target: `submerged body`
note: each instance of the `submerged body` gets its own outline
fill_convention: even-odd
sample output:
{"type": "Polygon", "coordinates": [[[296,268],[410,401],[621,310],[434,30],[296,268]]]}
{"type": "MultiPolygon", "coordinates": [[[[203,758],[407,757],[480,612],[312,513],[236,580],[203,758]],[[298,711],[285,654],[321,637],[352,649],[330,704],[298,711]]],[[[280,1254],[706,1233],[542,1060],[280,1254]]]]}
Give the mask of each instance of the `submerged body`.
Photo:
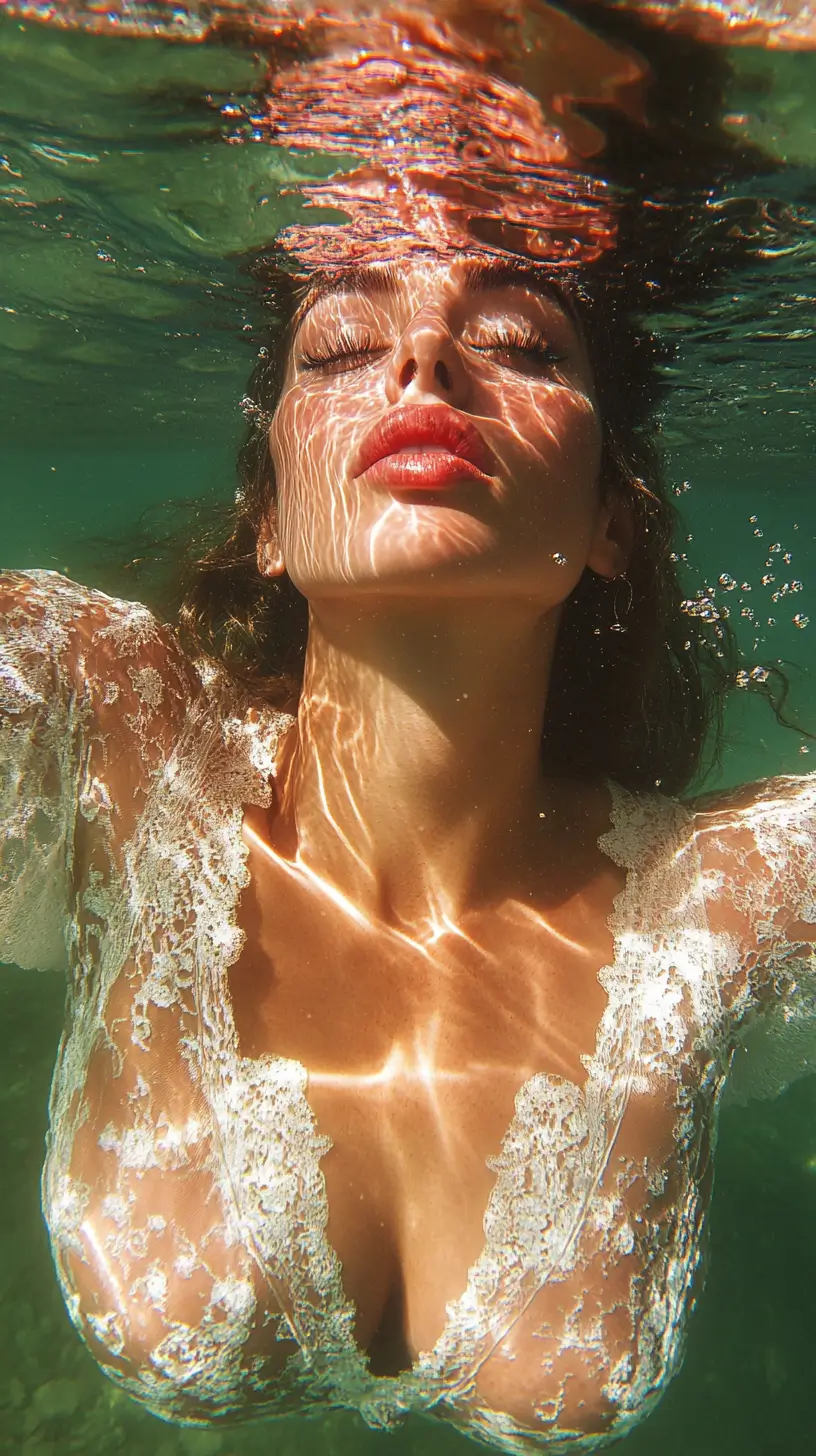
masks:
{"type": "Polygon", "coordinates": [[[159,1414],[200,1421],[337,1404],[359,1410],[370,1425],[388,1427],[409,1411],[432,1410],[504,1451],[587,1448],[621,1432],[651,1405],[678,1364],[703,1241],[718,1103],[745,1032],[764,1030],[782,1053],[816,1008],[811,965],[814,911],[811,868],[816,786],[810,778],[777,780],[730,803],[694,810],[600,784],[564,784],[542,797],[542,845],[517,893],[485,898],[468,916],[415,937],[346,900],[277,837],[278,779],[293,721],[239,699],[219,677],[204,681],[146,609],[92,593],[48,572],[3,577],[5,637],[0,658],[0,956],[26,965],[69,970],[68,1020],[54,1083],[43,1201],[69,1313],[103,1369],[159,1414]]]}

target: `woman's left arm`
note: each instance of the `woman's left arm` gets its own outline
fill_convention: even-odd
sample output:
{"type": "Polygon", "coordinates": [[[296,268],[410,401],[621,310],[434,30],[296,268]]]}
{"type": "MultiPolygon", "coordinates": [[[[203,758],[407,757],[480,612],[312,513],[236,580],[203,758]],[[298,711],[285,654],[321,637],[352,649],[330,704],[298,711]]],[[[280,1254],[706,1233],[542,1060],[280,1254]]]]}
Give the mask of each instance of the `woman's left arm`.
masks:
{"type": "Polygon", "coordinates": [[[816,1070],[816,778],[815,774],[774,778],[696,806],[695,831],[710,925],[717,935],[720,993],[737,1045],[732,1071],[733,1093],[741,1100],[750,1095],[773,1096],[796,1078],[816,1070]]]}

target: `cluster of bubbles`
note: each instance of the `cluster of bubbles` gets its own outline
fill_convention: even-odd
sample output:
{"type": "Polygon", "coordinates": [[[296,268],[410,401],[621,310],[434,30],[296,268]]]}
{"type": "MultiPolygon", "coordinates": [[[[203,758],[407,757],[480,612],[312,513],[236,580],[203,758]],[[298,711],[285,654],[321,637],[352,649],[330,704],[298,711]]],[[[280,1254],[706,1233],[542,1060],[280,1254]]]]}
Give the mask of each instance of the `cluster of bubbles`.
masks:
{"type": "MultiPolygon", "coordinates": [[[[771,604],[778,605],[804,591],[804,582],[784,569],[792,566],[793,554],[779,541],[774,541],[767,549],[767,554],[758,581],[739,580],[727,571],[721,572],[715,584],[702,587],[682,603],[682,609],[688,616],[708,625],[710,647],[722,658],[724,653],[718,642],[722,643],[725,633],[723,625],[732,615],[732,609],[722,598],[724,594],[738,593],[733,612],[753,627],[757,635],[753,643],[753,651],[758,650],[764,631],[777,627],[777,616],[766,614],[771,604]],[[755,588],[770,595],[766,603],[761,596],[754,598],[756,605],[750,605],[745,599],[755,588]]],[[[758,664],[744,667],[736,672],[734,680],[736,688],[749,689],[766,684],[772,675],[772,668],[758,664]]],[[[809,615],[799,610],[789,619],[793,627],[803,631],[809,624],[809,615]]],[[[764,533],[755,514],[748,519],[754,539],[763,541],[764,533]]],[[[671,556],[675,562],[689,563],[686,551],[676,551],[671,556]]],[[[691,487],[688,480],[673,488],[675,495],[685,494],[691,487]]],[[[798,751],[806,755],[810,748],[804,742],[798,751]]],[[[690,534],[685,537],[686,544],[693,539],[690,534]]],[[[791,529],[798,531],[798,524],[794,523],[791,529]]]]}
{"type": "MultiPolygon", "coordinates": [[[[716,625],[732,616],[729,606],[715,600],[717,593],[739,592],[739,617],[755,625],[758,631],[777,626],[777,617],[772,615],[766,616],[761,606],[754,607],[745,602],[744,597],[754,589],[750,581],[739,581],[727,571],[722,571],[715,586],[707,585],[699,589],[694,596],[683,601],[682,610],[691,617],[716,625]]],[[[777,541],[770,545],[758,585],[766,590],[772,588],[769,601],[775,605],[805,590],[802,580],[792,576],[787,580],[787,573],[779,569],[792,565],[792,552],[777,541]]],[[[758,666],[752,669],[738,671],[735,684],[741,688],[766,681],[769,675],[768,669],[758,666]]],[[[800,630],[807,627],[810,619],[806,613],[797,612],[790,619],[793,626],[800,630]]],[[[762,539],[764,534],[755,514],[748,518],[755,538],[762,539]]],[[[688,562],[686,552],[674,552],[671,559],[677,562],[688,562]]],[[[691,488],[689,482],[685,481],[674,489],[678,496],[691,488]]],[[[760,645],[758,637],[754,643],[754,650],[760,645]]],[[[693,539],[689,534],[685,539],[689,543],[693,539]]],[[[798,524],[794,523],[793,530],[798,530],[798,524]]]]}

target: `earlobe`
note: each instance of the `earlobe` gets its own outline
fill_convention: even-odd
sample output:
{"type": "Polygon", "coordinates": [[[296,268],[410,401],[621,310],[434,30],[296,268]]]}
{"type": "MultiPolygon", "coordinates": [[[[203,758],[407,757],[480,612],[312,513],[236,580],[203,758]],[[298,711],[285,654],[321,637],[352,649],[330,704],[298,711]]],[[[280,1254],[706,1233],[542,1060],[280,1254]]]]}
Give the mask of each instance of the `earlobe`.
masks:
{"type": "Polygon", "coordinates": [[[257,566],[261,575],[269,578],[281,576],[285,571],[285,564],[281,545],[277,530],[277,521],[275,512],[271,511],[263,520],[258,535],[256,551],[257,566]]]}
{"type": "Polygon", "coordinates": [[[634,536],[631,514],[624,500],[617,499],[601,507],[587,561],[587,566],[598,575],[608,579],[614,579],[624,574],[630,562],[634,536]]]}

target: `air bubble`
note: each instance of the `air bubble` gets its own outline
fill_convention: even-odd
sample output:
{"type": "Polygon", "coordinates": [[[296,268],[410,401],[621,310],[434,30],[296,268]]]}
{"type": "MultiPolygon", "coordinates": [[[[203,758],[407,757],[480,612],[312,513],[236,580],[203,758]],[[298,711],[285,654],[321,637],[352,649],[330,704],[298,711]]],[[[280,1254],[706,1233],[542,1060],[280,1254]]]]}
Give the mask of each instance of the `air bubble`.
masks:
{"type": "Polygon", "coordinates": [[[567,557],[559,551],[553,552],[551,558],[556,565],[562,566],[567,564],[567,557]]]}
{"type": "Polygon", "coordinates": [[[753,535],[758,538],[760,538],[763,536],[763,532],[759,528],[755,528],[753,535]]]}
{"type": "Polygon", "coordinates": [[[751,592],[752,588],[751,584],[747,582],[743,582],[740,587],[740,590],[744,592],[751,592]]]}
{"type": "Polygon", "coordinates": [[[768,668],[760,666],[755,666],[751,671],[749,675],[751,681],[759,683],[765,683],[768,679],[770,675],[768,668]]]}
{"type": "Polygon", "coordinates": [[[796,614],[793,618],[793,623],[798,629],[803,629],[809,625],[809,617],[804,614],[796,614]]]}
{"type": "Polygon", "coordinates": [[[769,550],[771,554],[779,553],[782,549],[781,543],[777,542],[770,546],[769,550]]]}
{"type": "Polygon", "coordinates": [[[713,622],[719,621],[721,617],[727,617],[729,613],[727,608],[718,609],[710,597],[702,596],[695,599],[686,599],[681,604],[681,610],[690,616],[713,622]]]}
{"type": "Polygon", "coordinates": [[[807,744],[802,744],[799,748],[799,753],[804,755],[809,753],[809,748],[807,744]]]}
{"type": "Polygon", "coordinates": [[[731,591],[735,589],[737,585],[736,580],[727,573],[723,572],[719,578],[719,584],[725,591],[731,591]]]}

